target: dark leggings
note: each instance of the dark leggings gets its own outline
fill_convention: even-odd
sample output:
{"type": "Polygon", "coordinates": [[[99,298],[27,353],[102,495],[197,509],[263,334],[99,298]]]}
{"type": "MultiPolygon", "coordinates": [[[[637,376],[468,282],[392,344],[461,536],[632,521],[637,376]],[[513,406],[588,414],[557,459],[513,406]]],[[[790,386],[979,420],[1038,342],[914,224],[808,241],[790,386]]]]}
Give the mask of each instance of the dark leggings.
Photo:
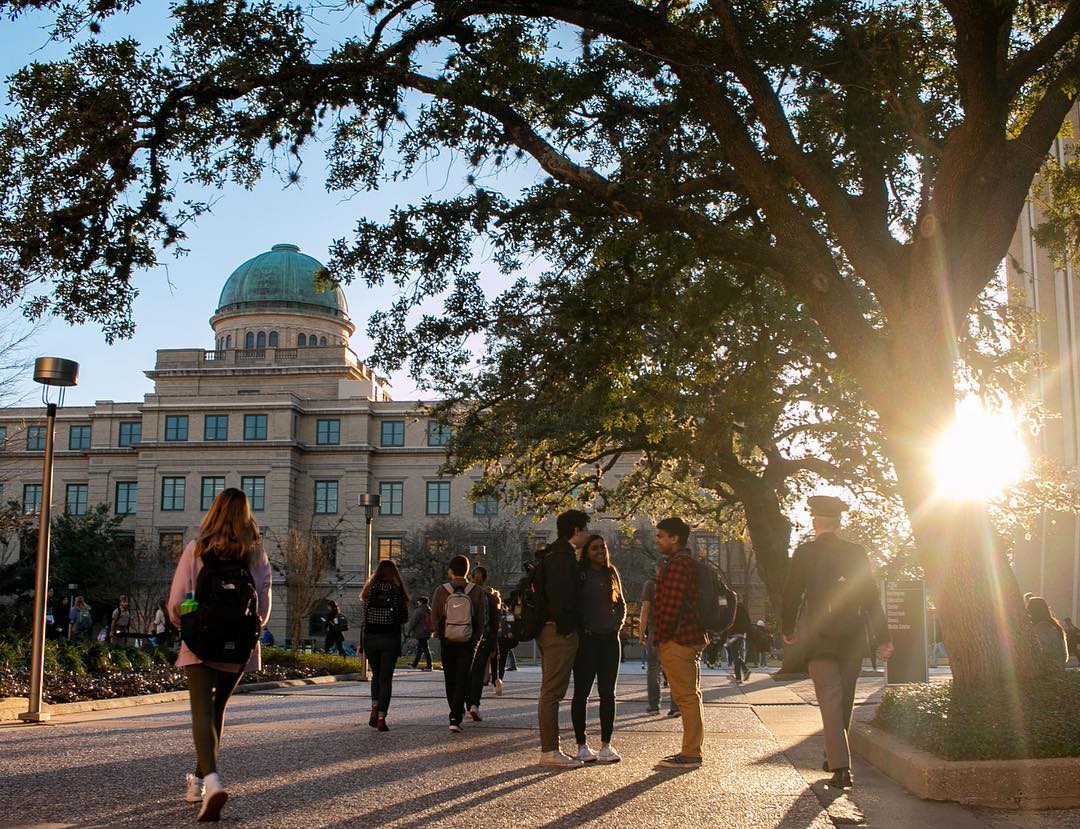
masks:
{"type": "Polygon", "coordinates": [[[242,675],[241,671],[234,672],[222,671],[200,664],[184,666],[188,684],[193,733],[197,762],[195,774],[199,779],[217,771],[217,762],[223,728],[225,710],[229,700],[242,675]]]}
{"type": "Polygon", "coordinates": [[[371,699],[380,714],[385,715],[388,711],[392,693],[393,673],[401,650],[400,636],[396,634],[372,634],[364,636],[364,648],[371,670],[371,699]]]}
{"type": "Polygon", "coordinates": [[[513,650],[517,643],[516,641],[507,639],[500,639],[498,642],[498,652],[497,657],[498,661],[497,672],[493,670],[493,681],[496,676],[500,679],[503,679],[505,675],[507,659],[513,656],[513,650]]]}
{"type": "Polygon", "coordinates": [[[604,634],[581,634],[573,670],[574,692],[571,707],[571,716],[578,745],[586,743],[586,710],[588,698],[595,680],[600,701],[599,710],[602,743],[610,742],[614,725],[616,705],[616,687],[620,664],[621,646],[618,632],[604,634]]]}
{"type": "Polygon", "coordinates": [[[466,698],[466,706],[471,707],[477,707],[481,704],[482,694],[485,686],[484,677],[490,665],[494,647],[492,640],[485,638],[478,643],[470,669],[468,688],[466,698]]]}

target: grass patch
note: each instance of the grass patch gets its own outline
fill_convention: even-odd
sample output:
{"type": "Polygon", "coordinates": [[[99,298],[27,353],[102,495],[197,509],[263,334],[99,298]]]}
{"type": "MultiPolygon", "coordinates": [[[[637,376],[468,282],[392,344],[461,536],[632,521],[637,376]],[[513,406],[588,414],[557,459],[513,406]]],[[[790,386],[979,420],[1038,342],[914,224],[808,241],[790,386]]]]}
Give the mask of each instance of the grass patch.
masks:
{"type": "Polygon", "coordinates": [[[891,687],[886,690],[874,721],[876,725],[921,749],[951,760],[1027,759],[1080,756],[1080,718],[1075,714],[1080,708],[1080,672],[1068,672],[1048,677],[1012,693],[1002,688],[985,688],[960,692],[950,682],[891,687]]]}

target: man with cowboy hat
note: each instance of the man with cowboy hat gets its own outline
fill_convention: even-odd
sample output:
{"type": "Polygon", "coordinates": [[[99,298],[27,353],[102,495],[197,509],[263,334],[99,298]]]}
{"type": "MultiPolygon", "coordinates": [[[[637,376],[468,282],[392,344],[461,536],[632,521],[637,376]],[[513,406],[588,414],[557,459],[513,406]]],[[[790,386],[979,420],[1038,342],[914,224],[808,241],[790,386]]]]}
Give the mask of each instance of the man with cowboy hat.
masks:
{"type": "Polygon", "coordinates": [[[866,644],[865,625],[871,624],[879,646],[879,656],[885,661],[891,656],[893,648],[885,616],[866,552],[862,547],[837,537],[842,513],[848,506],[836,496],[811,496],[807,502],[816,538],[797,547],[791,559],[782,602],[782,632],[785,643],[793,645],[800,606],[804,606],[798,629],[798,638],[803,641],[823,723],[828,770],[833,774],[827,786],[848,790],[852,785],[848,737],[857,680],[860,674],[866,644]]]}

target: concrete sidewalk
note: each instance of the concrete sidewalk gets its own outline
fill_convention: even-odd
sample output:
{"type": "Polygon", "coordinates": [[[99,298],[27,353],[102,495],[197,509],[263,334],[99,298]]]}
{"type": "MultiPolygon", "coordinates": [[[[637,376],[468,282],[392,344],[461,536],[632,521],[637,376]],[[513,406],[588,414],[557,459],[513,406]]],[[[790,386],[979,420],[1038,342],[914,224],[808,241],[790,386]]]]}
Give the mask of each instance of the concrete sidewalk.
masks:
{"type": "MultiPolygon", "coordinates": [[[[880,827],[1080,827],[1078,811],[1018,817],[983,813],[953,805],[921,803],[869,768],[856,767],[856,793],[833,800],[822,786],[820,725],[809,682],[781,684],[762,674],[737,687],[724,672],[706,671],[703,680],[706,709],[706,764],[698,771],[679,773],[655,768],[656,760],[679,749],[680,720],[646,714],[644,676],[636,662],[623,663],[615,745],[626,759],[617,765],[556,772],[539,767],[535,717],[539,673],[528,668],[509,675],[504,696],[485,698],[482,723],[467,722],[462,735],[447,732],[441,673],[398,672],[389,720],[392,731],[380,734],[366,726],[368,686],[358,683],[274,690],[237,697],[229,709],[221,769],[231,795],[224,817],[226,825],[254,827],[514,827],[756,827],[822,829],[847,822],[880,827]]],[[[0,791],[0,827],[186,826],[194,822],[195,807],[182,802],[183,775],[194,766],[186,705],[170,704],[60,717],[55,726],[0,725],[0,751],[6,775],[0,791]]],[[[860,699],[871,700],[882,684],[874,679],[860,682],[860,699]]],[[[597,718],[595,701],[589,712],[590,733],[595,746],[597,718]]],[[[564,746],[571,747],[568,704],[564,708],[564,746]]]]}

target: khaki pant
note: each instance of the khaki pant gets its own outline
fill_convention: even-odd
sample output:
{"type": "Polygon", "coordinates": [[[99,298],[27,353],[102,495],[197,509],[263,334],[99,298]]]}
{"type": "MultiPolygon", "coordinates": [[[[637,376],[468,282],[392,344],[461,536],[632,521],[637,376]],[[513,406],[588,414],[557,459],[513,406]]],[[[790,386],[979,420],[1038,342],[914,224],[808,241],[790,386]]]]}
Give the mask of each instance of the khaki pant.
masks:
{"type": "Polygon", "coordinates": [[[704,737],[703,706],[700,685],[700,658],[703,647],[685,645],[670,641],[659,643],[660,664],[667,677],[671,698],[678,707],[682,718],[683,738],[680,754],[686,757],[701,758],[704,737]]]}
{"type": "Polygon", "coordinates": [[[840,658],[816,658],[808,661],[808,670],[813,681],[823,723],[827,759],[830,769],[850,768],[850,755],[848,736],[853,708],[855,690],[862,663],[862,654],[840,658]]]}
{"type": "Polygon", "coordinates": [[[578,636],[576,632],[565,636],[559,633],[554,622],[547,622],[536,640],[541,656],[542,680],[538,705],[538,718],[542,752],[559,751],[559,706],[567,691],[578,648],[578,636]]]}

